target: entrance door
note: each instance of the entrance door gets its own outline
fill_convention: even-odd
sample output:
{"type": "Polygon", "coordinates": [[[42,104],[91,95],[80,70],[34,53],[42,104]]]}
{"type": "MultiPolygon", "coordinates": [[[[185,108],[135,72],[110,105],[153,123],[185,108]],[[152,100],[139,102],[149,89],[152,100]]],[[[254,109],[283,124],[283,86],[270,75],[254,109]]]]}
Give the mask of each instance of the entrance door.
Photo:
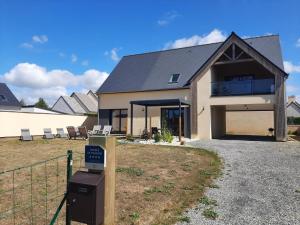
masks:
{"type": "MultiPolygon", "coordinates": [[[[178,136],[179,134],[179,108],[162,108],[161,111],[161,125],[162,129],[166,128],[173,134],[171,135],[178,136]]],[[[182,107],[181,114],[181,132],[184,137],[184,111],[182,107]]]]}

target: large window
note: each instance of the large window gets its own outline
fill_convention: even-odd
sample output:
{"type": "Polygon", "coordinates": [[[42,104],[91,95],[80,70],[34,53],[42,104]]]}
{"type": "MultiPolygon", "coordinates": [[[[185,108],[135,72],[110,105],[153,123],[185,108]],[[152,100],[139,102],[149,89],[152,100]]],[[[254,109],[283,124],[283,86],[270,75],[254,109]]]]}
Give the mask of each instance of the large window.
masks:
{"type": "Polygon", "coordinates": [[[111,110],[111,119],[112,131],[114,133],[126,133],[127,129],[127,109],[113,109],[115,110],[111,110]]]}

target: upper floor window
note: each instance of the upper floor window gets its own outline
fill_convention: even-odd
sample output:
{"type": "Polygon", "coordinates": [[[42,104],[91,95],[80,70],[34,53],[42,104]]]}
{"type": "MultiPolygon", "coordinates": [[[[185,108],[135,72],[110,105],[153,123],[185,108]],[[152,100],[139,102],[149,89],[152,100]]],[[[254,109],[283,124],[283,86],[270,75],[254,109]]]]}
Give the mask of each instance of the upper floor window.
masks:
{"type": "Polygon", "coordinates": [[[0,101],[7,101],[7,99],[4,95],[0,95],[0,101]]]}
{"type": "Polygon", "coordinates": [[[178,82],[180,75],[181,74],[172,74],[170,78],[169,83],[178,83],[178,82]]]}

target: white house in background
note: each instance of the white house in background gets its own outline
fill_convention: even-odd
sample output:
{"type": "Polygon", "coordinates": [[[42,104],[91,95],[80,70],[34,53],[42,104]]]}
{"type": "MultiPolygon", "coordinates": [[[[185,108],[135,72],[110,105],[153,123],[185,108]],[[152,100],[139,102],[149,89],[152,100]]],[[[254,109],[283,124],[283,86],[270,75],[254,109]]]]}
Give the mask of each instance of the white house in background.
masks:
{"type": "Polygon", "coordinates": [[[90,91],[86,94],[74,92],[71,96],[61,96],[54,104],[51,109],[54,111],[63,113],[68,114],[77,114],[81,115],[87,113],[96,113],[98,104],[97,102],[97,98],[93,92],[91,91],[90,91]]]}
{"type": "Polygon", "coordinates": [[[87,113],[96,113],[97,111],[98,106],[97,101],[94,96],[86,94],[75,92],[70,96],[73,97],[78,102],[85,111],[87,113]]]}
{"type": "Polygon", "coordinates": [[[88,96],[93,97],[91,98],[97,101],[95,102],[98,102],[98,98],[96,94],[97,93],[92,92],[94,91],[89,90],[87,94],[88,96]]]}
{"type": "Polygon", "coordinates": [[[35,107],[34,105],[31,105],[27,106],[22,106],[22,109],[21,107],[20,112],[38,113],[54,114],[59,114],[61,113],[50,110],[47,110],[35,107]]]}
{"type": "Polygon", "coordinates": [[[289,96],[288,98],[287,113],[287,117],[300,117],[300,104],[296,101],[296,97],[294,96],[289,96]]]}

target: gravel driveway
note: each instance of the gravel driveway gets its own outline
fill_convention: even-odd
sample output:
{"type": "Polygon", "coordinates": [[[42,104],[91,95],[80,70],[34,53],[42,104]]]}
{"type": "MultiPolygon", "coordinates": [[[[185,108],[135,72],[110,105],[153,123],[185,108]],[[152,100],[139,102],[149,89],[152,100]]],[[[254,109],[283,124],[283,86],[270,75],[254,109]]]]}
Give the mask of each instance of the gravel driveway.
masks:
{"type": "MultiPolygon", "coordinates": [[[[274,142],[230,140],[213,140],[211,141],[198,141],[189,143],[189,145],[214,150],[224,159],[224,167],[223,175],[215,182],[220,188],[212,188],[208,189],[206,194],[209,198],[217,200],[218,206],[213,207],[218,214],[218,218],[215,220],[206,219],[202,214],[203,210],[208,207],[201,204],[196,208],[189,210],[186,215],[190,218],[189,224],[199,225],[204,224],[209,224],[244,225],[248,224],[253,225],[257,224],[261,225],[265,224],[292,225],[300,224],[300,194],[295,190],[300,190],[300,142],[290,142],[286,143],[274,142]]],[[[186,222],[178,224],[188,224],[186,222]]]]}

